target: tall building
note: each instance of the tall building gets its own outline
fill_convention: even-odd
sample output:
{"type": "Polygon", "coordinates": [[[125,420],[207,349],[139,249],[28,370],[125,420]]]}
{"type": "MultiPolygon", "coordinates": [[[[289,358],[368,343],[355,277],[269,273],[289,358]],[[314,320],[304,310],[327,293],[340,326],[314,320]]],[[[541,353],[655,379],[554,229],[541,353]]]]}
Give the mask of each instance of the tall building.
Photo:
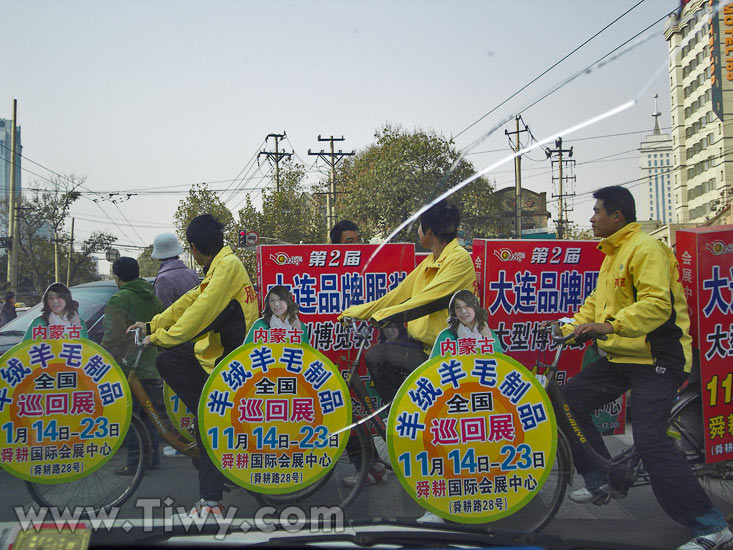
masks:
{"type": "Polygon", "coordinates": [[[725,38],[733,33],[733,4],[722,5],[718,0],[689,0],[679,14],[671,16],[665,26],[664,34],[669,46],[669,65],[671,104],[673,176],[672,184],[674,211],[672,223],[703,223],[729,204],[733,179],[733,172],[728,164],[733,158],[733,148],[725,146],[726,140],[733,140],[733,127],[724,125],[725,117],[733,117],[733,54],[727,55],[725,38]]]}
{"type": "MultiPolygon", "coordinates": [[[[10,193],[11,159],[11,154],[12,120],[0,119],[0,236],[4,237],[8,236],[8,201],[10,193]]],[[[20,135],[20,127],[16,127],[16,136],[15,189],[16,198],[21,197],[21,159],[22,149],[20,135]]],[[[0,248],[0,254],[4,254],[5,250],[0,248]]]]}
{"type": "Polygon", "coordinates": [[[657,220],[664,224],[673,222],[674,201],[671,184],[672,178],[672,138],[667,134],[662,134],[658,119],[661,114],[657,108],[657,94],[654,94],[655,108],[653,113],[654,123],[653,133],[647,136],[640,146],[640,166],[642,179],[637,196],[638,211],[636,216],[640,220],[657,220]]]}

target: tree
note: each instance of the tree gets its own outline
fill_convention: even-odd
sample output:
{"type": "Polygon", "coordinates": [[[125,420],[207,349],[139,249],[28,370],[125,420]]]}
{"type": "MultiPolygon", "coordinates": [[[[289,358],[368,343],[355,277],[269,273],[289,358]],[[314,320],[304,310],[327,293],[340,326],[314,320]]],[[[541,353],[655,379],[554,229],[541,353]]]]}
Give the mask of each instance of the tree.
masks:
{"type": "MultiPolygon", "coordinates": [[[[20,238],[18,291],[26,296],[26,301],[39,297],[48,285],[56,279],[55,264],[58,260],[58,279],[65,283],[68,269],[70,285],[98,279],[93,254],[107,249],[116,239],[113,235],[97,231],[84,241],[73,241],[78,246],[69,259],[69,245],[72,237],[62,229],[68,217],[70,205],[81,196],[77,189],[86,179],[72,175],[53,177],[49,189],[34,191],[30,198],[21,199],[19,211],[20,238]]],[[[6,262],[0,262],[3,271],[7,270],[6,262]]]]}
{"type": "MultiPolygon", "coordinates": [[[[305,174],[304,166],[287,160],[280,169],[280,191],[276,191],[274,186],[263,191],[262,212],[257,211],[248,195],[244,207],[238,211],[238,228],[257,232],[260,237],[260,244],[277,243],[313,243],[324,242],[325,228],[322,212],[317,206],[317,200],[306,191],[304,182],[305,174]]],[[[250,274],[255,273],[256,261],[253,249],[246,248],[238,251],[250,274]]]]}
{"type": "Polygon", "coordinates": [[[180,201],[174,216],[177,235],[182,243],[186,243],[185,231],[190,222],[199,215],[210,214],[224,225],[225,243],[235,243],[235,229],[232,214],[215,192],[209,190],[206,183],[194,185],[190,190],[188,196],[180,201]]]}
{"type": "Polygon", "coordinates": [[[160,267],[160,263],[159,260],[153,259],[151,256],[153,249],[153,244],[145,248],[139,255],[137,258],[140,270],[140,277],[155,277],[157,274],[160,267]]]}
{"type": "MultiPolygon", "coordinates": [[[[377,142],[338,165],[336,180],[339,192],[336,202],[339,219],[347,218],[358,224],[365,239],[375,236],[385,237],[422,206],[475,173],[475,169],[469,161],[462,159],[453,142],[432,132],[417,130],[410,132],[388,124],[375,134],[377,142]]],[[[461,208],[463,229],[477,237],[488,237],[496,234],[497,230],[495,221],[498,204],[493,199],[493,188],[485,178],[480,178],[450,197],[461,208]]],[[[413,242],[417,240],[416,227],[404,229],[397,237],[398,240],[413,242]]]]}

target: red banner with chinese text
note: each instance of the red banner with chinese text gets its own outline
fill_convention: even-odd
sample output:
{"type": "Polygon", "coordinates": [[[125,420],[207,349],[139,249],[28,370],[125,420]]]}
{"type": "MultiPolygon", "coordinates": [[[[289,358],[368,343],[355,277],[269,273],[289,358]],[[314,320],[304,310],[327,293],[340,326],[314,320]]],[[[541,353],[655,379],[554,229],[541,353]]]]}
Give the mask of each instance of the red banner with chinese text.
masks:
{"type": "MultiPolygon", "coordinates": [[[[540,322],[573,316],[596,286],[599,270],[604,257],[594,241],[523,240],[497,240],[473,239],[473,257],[482,304],[489,314],[489,324],[504,348],[505,353],[532,370],[540,351],[554,349],[545,335],[538,330],[540,322]]],[[[625,420],[624,399],[620,398],[595,412],[594,420],[603,434],[623,433],[625,420]]],[[[569,348],[563,354],[558,372],[558,383],[562,385],[581,370],[584,348],[569,348]]]]}
{"type": "Polygon", "coordinates": [[[415,267],[415,249],[413,244],[398,243],[380,246],[367,244],[341,245],[319,244],[297,245],[262,245],[257,248],[258,282],[258,295],[261,307],[268,290],[275,285],[283,285],[289,288],[299,308],[299,318],[307,327],[310,345],[328,357],[342,371],[348,368],[349,351],[355,347],[349,335],[337,320],[338,315],[349,306],[360,304],[378,299],[397,286],[415,267]]]}
{"type": "Polygon", "coordinates": [[[703,417],[706,446],[706,463],[733,460],[733,358],[733,225],[679,230],[676,235],[676,251],[681,271],[681,279],[688,301],[693,339],[693,347],[699,349],[700,377],[703,401],[703,417]]]}

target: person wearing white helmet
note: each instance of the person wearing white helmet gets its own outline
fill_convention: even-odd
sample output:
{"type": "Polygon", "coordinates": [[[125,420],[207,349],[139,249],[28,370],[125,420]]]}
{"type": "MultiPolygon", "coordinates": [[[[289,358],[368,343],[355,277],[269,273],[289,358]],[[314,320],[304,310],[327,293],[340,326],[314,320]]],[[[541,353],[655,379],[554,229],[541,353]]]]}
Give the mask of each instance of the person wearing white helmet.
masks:
{"type": "MultiPolygon", "coordinates": [[[[160,261],[160,268],[153,285],[156,296],[161,300],[164,310],[189,290],[197,286],[199,281],[195,271],[187,267],[179,257],[184,251],[174,233],[161,233],[154,240],[151,257],[160,261]]],[[[171,446],[165,446],[162,452],[163,456],[169,458],[186,456],[171,446]]]]}
{"type": "Polygon", "coordinates": [[[157,236],[154,240],[151,257],[160,261],[160,268],[154,283],[155,292],[165,308],[169,306],[189,290],[197,286],[199,281],[195,271],[187,267],[179,257],[184,251],[174,233],[164,233],[157,236]]]}

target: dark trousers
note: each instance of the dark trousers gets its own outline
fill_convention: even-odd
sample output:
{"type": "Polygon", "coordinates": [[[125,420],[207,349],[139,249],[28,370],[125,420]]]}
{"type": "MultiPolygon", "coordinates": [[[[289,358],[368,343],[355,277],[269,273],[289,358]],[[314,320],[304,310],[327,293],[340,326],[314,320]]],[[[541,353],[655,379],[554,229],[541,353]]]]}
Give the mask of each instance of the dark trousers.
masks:
{"type": "Polygon", "coordinates": [[[411,343],[405,345],[401,344],[380,342],[368,349],[365,355],[365,361],[372,380],[375,385],[376,390],[383,402],[391,402],[399,388],[412,371],[428,359],[421,346],[411,343]]]}
{"type": "MultiPolygon", "coordinates": [[[[208,374],[201,366],[194,353],[194,345],[191,341],[169,349],[159,349],[156,365],[161,376],[186,405],[196,416],[198,412],[198,406],[203,388],[208,378],[208,374]]],[[[224,477],[211,461],[202,443],[198,428],[195,435],[199,450],[199,485],[200,497],[212,501],[220,501],[223,495],[224,477]]]]}
{"type": "MultiPolygon", "coordinates": [[[[563,394],[588,442],[600,454],[606,458],[610,457],[600,433],[592,421],[591,413],[603,405],[616,399],[630,388],[633,407],[633,420],[632,425],[634,441],[650,479],[655,496],[665,510],[675,521],[692,528],[695,524],[694,520],[711,510],[712,504],[683,457],[676,449],[671,438],[666,433],[670,410],[678,388],[686,376],[681,372],[660,366],[610,363],[605,357],[590,364],[563,387],[563,394]]],[[[590,486],[597,486],[605,482],[605,478],[581,451],[578,443],[571,436],[570,441],[576,468],[590,486]]]]}
{"type": "MultiPolygon", "coordinates": [[[[160,435],[155,425],[139,402],[136,400],[133,401],[133,414],[140,417],[147,430],[151,440],[151,445],[150,466],[155,467],[160,465],[160,456],[159,447],[160,435]]],[[[162,389],[162,384],[160,379],[142,379],[141,382],[152,403],[158,412],[164,411],[164,405],[162,389]]],[[[133,468],[138,458],[138,448],[137,441],[131,438],[130,443],[128,446],[127,463],[128,467],[133,468]]]]}
{"type": "MultiPolygon", "coordinates": [[[[428,358],[418,343],[406,345],[380,342],[368,349],[365,355],[365,360],[368,370],[377,392],[383,402],[388,403],[392,401],[397,391],[409,374],[428,358]]],[[[358,468],[362,465],[358,442],[355,438],[350,438],[346,447],[346,451],[352,463],[358,468]]]]}

